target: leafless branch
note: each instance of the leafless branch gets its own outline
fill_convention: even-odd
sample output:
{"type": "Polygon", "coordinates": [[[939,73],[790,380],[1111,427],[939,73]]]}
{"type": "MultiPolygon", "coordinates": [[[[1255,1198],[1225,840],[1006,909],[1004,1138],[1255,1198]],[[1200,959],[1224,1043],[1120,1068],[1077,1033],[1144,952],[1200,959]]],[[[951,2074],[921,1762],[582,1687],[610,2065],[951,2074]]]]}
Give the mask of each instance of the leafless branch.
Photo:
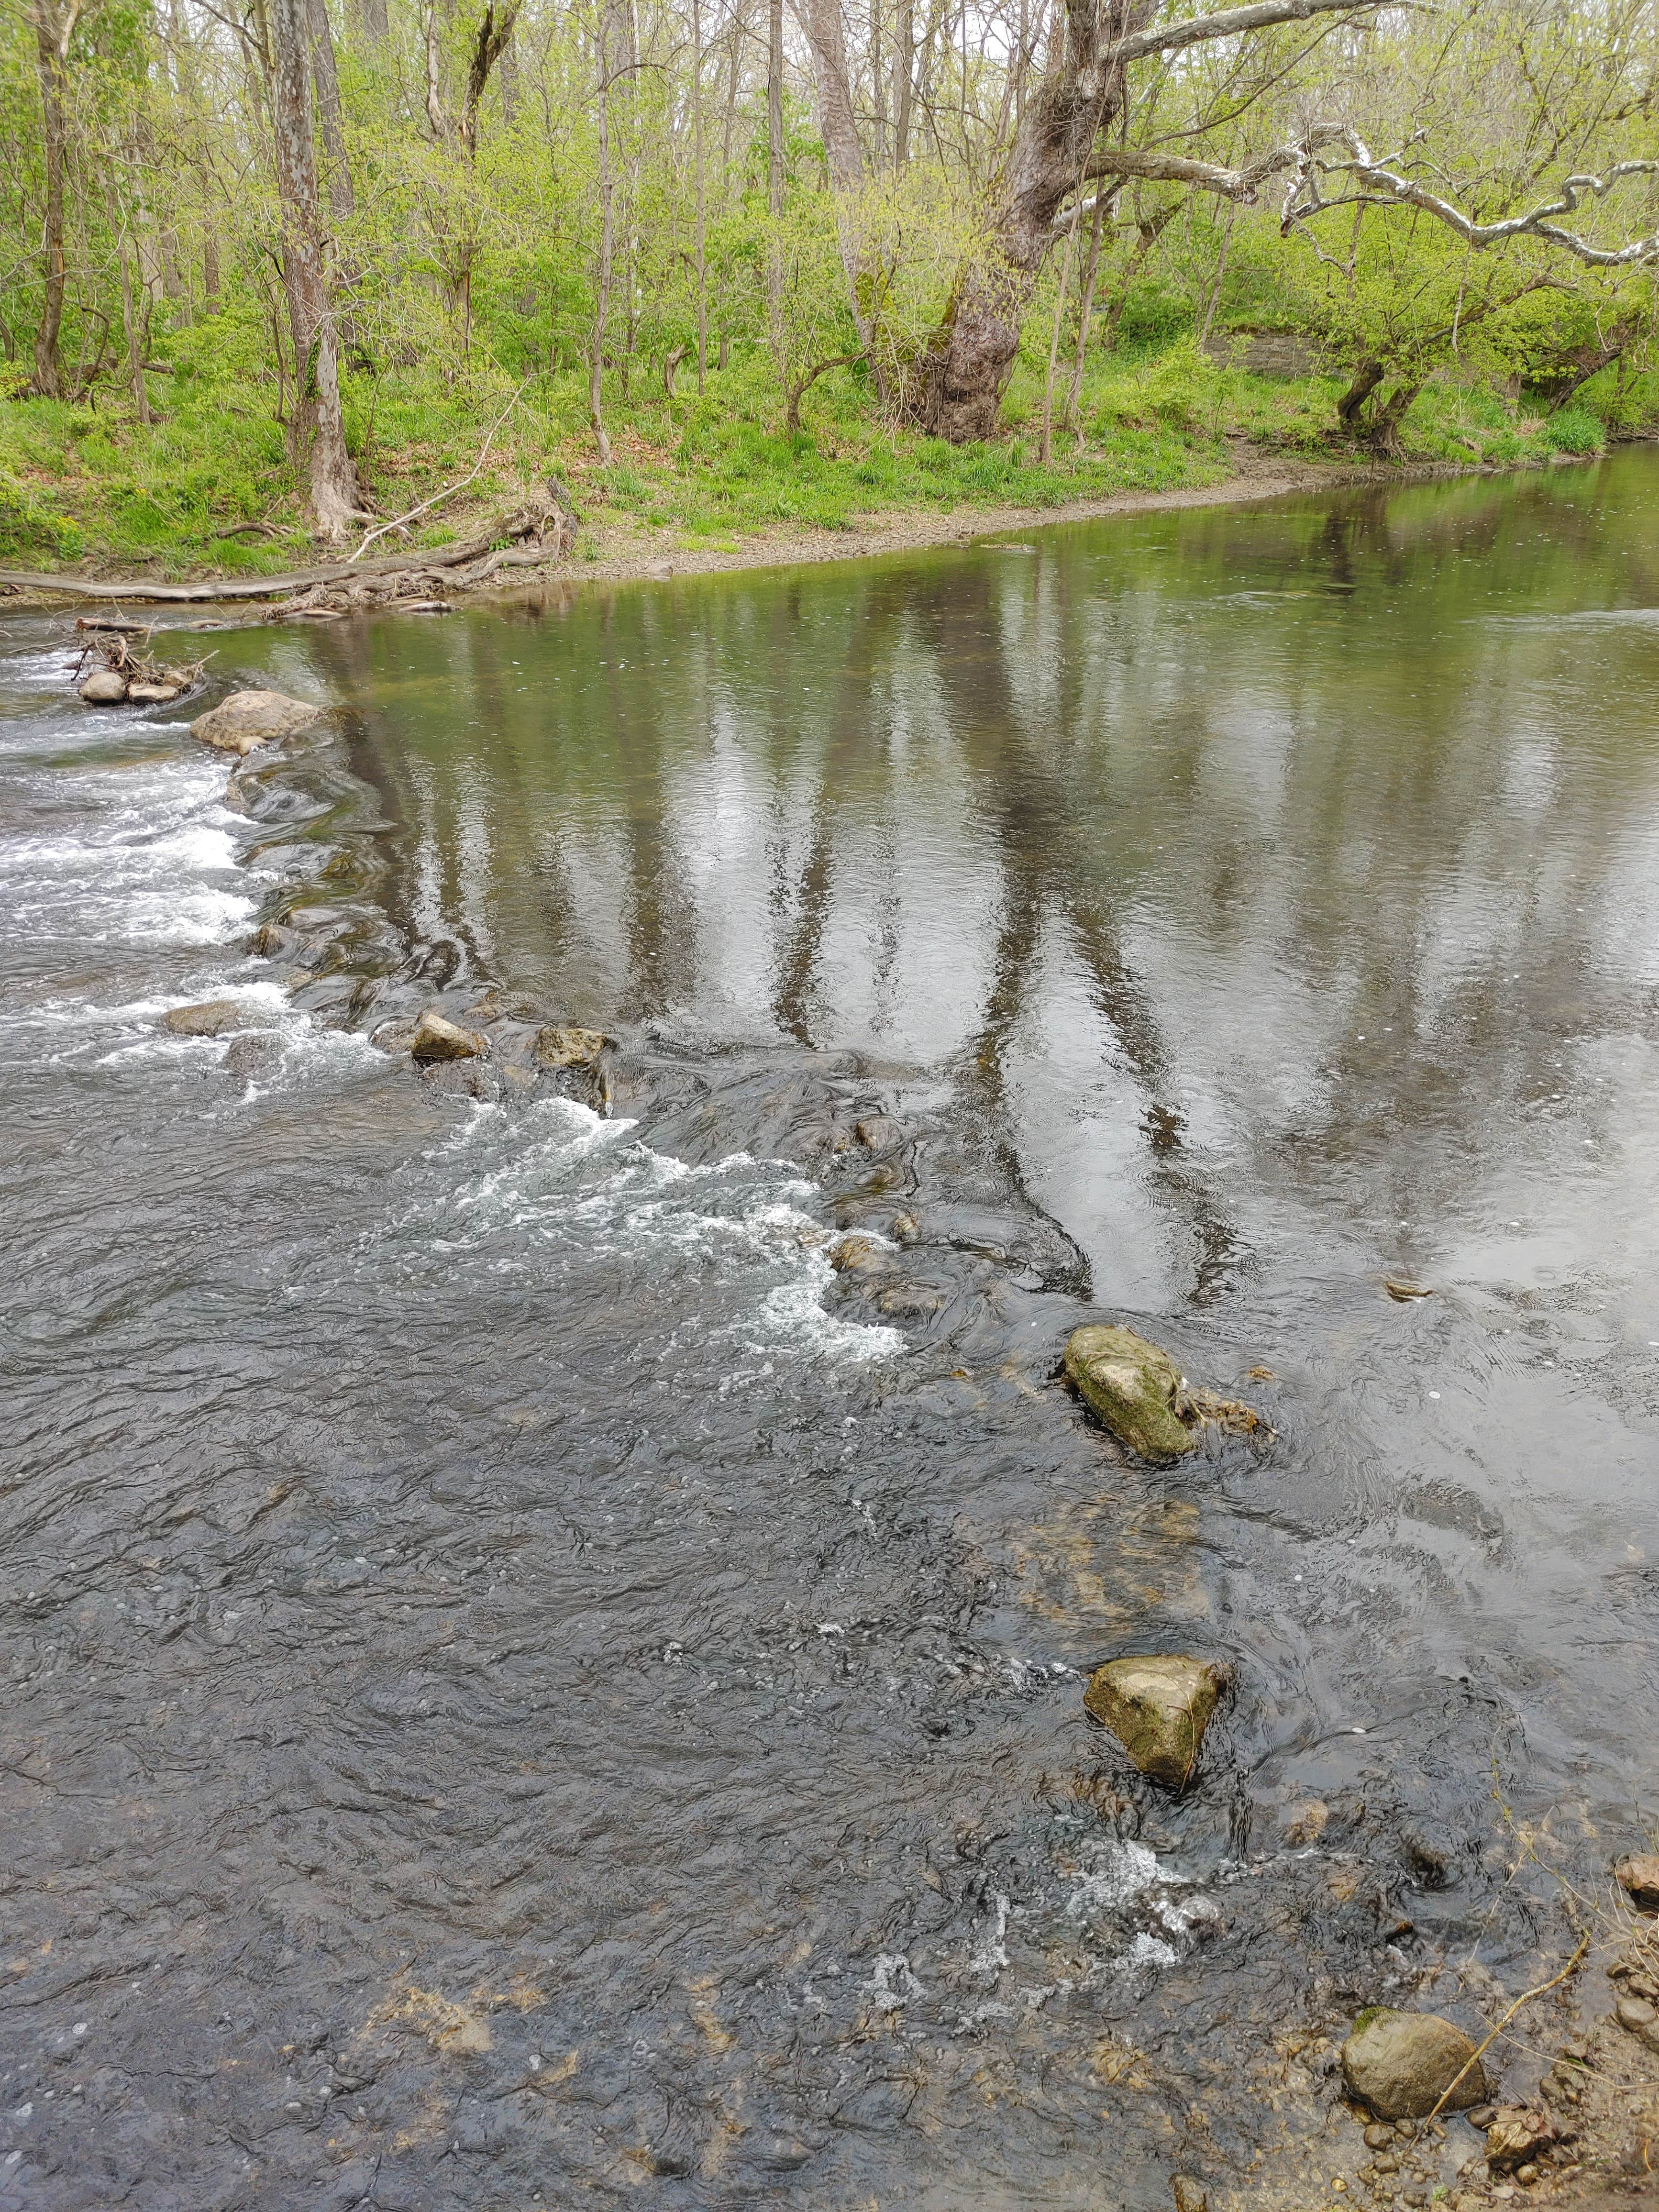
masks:
{"type": "Polygon", "coordinates": [[[1293,174],[1284,204],[1281,227],[1285,232],[1337,204],[1324,198],[1320,180],[1328,174],[1352,178],[1363,190],[1346,198],[1376,204],[1411,206],[1435,216],[1476,251],[1524,235],[1536,236],[1595,267],[1633,267],[1659,258],[1659,231],[1635,239],[1619,247],[1598,247],[1579,233],[1564,228],[1555,218],[1576,213],[1587,199],[1602,199],[1621,181],[1633,176],[1659,175],[1659,160],[1639,160],[1613,163],[1602,175],[1575,174],[1565,179],[1557,196],[1527,211],[1488,224],[1476,223],[1449,200],[1385,162],[1377,162],[1356,133],[1346,126],[1323,126],[1309,135],[1296,154],[1293,174]],[[1349,158],[1336,161],[1319,158],[1323,146],[1344,147],[1349,158]]]}

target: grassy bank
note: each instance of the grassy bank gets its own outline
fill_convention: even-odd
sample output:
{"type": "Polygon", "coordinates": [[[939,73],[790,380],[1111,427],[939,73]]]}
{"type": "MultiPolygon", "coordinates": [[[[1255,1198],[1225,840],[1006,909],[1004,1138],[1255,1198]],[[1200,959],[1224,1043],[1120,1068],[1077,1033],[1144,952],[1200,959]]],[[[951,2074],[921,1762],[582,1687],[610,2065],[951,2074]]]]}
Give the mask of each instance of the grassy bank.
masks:
{"type": "MultiPolygon", "coordinates": [[[[622,524],[672,550],[736,547],[746,536],[784,525],[841,531],[887,512],[1054,507],[1127,491],[1168,491],[1217,483],[1229,472],[1226,441],[1242,435],[1287,457],[1342,460],[1361,453],[1334,435],[1340,379],[1270,380],[1210,362],[1187,340],[1164,349],[1099,360],[1084,383],[1075,428],[1055,429],[1050,464],[1040,462],[1041,374],[1023,363],[1006,399],[1007,435],[999,443],[957,448],[883,423],[864,385],[842,371],[823,377],[807,398],[800,436],[782,434],[775,380],[763,353],[744,349],[696,394],[695,375],[682,368],[675,398],[641,374],[609,403],[612,464],[599,465],[577,377],[546,378],[527,386],[501,428],[485,470],[463,495],[436,509],[412,542],[438,546],[550,473],[561,477],[590,525],[622,524]]],[[[291,567],[313,552],[270,385],[226,373],[198,333],[179,333],[168,374],[151,378],[154,422],[100,390],[95,407],[19,399],[0,408],[0,564],[94,573],[262,574],[291,567]]],[[[473,468],[484,429],[512,395],[495,371],[447,383],[409,371],[348,382],[348,434],[370,496],[388,518],[412,507],[473,468]]],[[[1532,414],[1480,386],[1443,384],[1426,389],[1405,421],[1404,451],[1410,459],[1504,462],[1598,450],[1607,434],[1590,399],[1552,416],[1532,414]]]]}

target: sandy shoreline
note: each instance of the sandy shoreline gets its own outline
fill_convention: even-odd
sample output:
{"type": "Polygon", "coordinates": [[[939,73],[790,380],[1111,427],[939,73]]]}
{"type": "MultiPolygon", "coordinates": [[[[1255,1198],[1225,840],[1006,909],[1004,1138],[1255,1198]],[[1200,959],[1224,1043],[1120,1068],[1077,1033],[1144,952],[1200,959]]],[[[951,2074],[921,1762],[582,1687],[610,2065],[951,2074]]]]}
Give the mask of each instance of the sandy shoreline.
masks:
{"type": "Polygon", "coordinates": [[[1163,491],[1132,490],[1042,507],[997,505],[939,510],[899,510],[870,516],[842,531],[787,525],[745,538],[736,546],[664,549],[659,538],[635,528],[597,524],[584,528],[586,553],[550,567],[547,576],[560,580],[620,581],[860,558],[959,544],[1058,525],[1142,514],[1239,504],[1300,491],[1334,489],[1364,484],[1397,486],[1472,475],[1510,473],[1483,463],[1327,463],[1266,453],[1237,440],[1230,453],[1233,472],[1212,483],[1163,491]]]}

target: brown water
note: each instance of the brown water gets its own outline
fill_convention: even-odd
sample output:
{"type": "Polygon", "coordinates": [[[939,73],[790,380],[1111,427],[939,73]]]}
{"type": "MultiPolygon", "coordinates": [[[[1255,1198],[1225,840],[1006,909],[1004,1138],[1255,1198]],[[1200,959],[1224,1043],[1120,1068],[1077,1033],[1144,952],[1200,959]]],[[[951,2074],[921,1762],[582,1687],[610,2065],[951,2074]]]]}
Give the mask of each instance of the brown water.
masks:
{"type": "Polygon", "coordinates": [[[1257,2153],[1311,2142],[1328,2174],[1358,2146],[1316,2047],[1374,2001],[1474,2008],[1562,1947],[1557,1877],[1590,1887],[1654,1826],[1659,1374],[1659,462],[1643,452],[1571,473],[1121,520],[899,561],[562,593],[502,611],[226,635],[213,671],[339,702],[337,721],[236,783],[165,717],[88,714],[66,692],[64,623],[13,617],[0,669],[0,1224],[3,1224],[6,1978],[0,1987],[0,2204],[177,2206],[1154,2207],[1182,2169],[1224,2197],[1257,2153]],[[1052,1379],[1067,1330],[1100,1315],[1133,1319],[1277,1430],[1161,1473],[1126,1465],[1052,1379]],[[436,998],[452,1013],[489,1003],[618,1037],[611,1117],[572,1098],[416,1079],[366,1033],[436,998]],[[1230,1659],[1239,1680],[1184,1799],[1145,1785],[1081,1711],[1087,1668],[1149,1648],[1230,1659]],[[230,992],[268,1042],[241,1052],[157,1032],[166,1006],[230,992]],[[884,1271],[836,1277],[826,1235],[872,1233],[884,1271]]]}

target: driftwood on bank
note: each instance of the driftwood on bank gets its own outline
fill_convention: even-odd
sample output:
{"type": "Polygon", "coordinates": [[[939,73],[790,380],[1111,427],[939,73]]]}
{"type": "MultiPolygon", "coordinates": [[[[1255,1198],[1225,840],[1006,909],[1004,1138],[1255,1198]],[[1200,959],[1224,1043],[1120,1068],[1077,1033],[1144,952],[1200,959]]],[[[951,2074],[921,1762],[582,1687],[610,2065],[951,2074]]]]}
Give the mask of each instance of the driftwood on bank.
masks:
{"type": "MultiPolygon", "coordinates": [[[[343,560],[280,574],[171,584],[140,579],[106,580],[0,569],[0,589],[35,592],[71,598],[186,605],[285,598],[300,593],[357,595],[356,586],[374,585],[376,579],[431,578],[453,587],[472,588],[501,568],[539,565],[572,550],[576,520],[562,492],[553,487],[500,520],[486,535],[451,544],[359,562],[343,560]]],[[[366,591],[362,597],[386,595],[366,591]]]]}

